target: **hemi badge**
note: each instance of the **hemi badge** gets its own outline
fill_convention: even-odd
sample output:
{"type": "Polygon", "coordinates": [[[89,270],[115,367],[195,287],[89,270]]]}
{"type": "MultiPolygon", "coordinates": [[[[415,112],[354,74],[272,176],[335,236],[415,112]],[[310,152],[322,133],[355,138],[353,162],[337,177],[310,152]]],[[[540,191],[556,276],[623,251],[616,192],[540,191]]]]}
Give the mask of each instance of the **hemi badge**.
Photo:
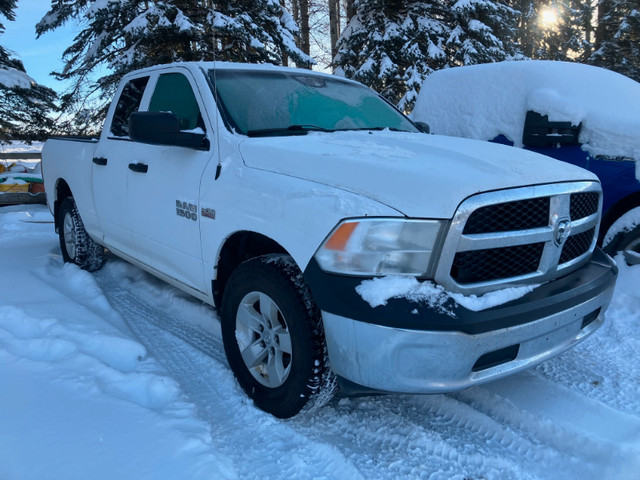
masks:
{"type": "Polygon", "coordinates": [[[210,208],[201,208],[201,216],[204,217],[212,219],[215,219],[215,210],[210,208]]]}

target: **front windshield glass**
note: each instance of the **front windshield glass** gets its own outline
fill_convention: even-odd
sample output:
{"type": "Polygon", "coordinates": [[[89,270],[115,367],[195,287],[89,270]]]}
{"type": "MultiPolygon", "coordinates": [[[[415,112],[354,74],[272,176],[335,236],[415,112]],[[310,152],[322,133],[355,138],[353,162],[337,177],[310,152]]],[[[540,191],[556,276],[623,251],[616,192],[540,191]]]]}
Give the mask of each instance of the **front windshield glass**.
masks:
{"type": "Polygon", "coordinates": [[[297,71],[221,70],[209,71],[211,82],[215,82],[227,119],[238,132],[252,136],[283,135],[301,133],[311,130],[327,131],[373,129],[388,129],[412,132],[419,132],[410,121],[368,88],[339,78],[306,74],[297,71]]]}

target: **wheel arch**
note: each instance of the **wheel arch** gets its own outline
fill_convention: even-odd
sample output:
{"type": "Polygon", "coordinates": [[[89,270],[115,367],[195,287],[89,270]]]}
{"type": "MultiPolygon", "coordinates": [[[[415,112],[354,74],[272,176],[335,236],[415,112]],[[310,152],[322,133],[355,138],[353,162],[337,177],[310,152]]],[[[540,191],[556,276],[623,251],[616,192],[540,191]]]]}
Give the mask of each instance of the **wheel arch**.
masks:
{"type": "Polygon", "coordinates": [[[288,251],[276,241],[265,235],[252,231],[243,230],[234,233],[227,237],[222,246],[216,262],[216,274],[215,278],[212,282],[212,292],[215,306],[218,310],[222,303],[222,299],[225,288],[233,270],[242,263],[252,258],[269,254],[282,254],[291,255],[288,251]]]}
{"type": "Polygon", "coordinates": [[[56,233],[58,230],[58,218],[61,205],[64,199],[68,197],[73,197],[71,190],[67,182],[63,178],[59,178],[56,182],[55,186],[54,207],[53,205],[54,215],[54,220],[56,227],[56,233]]]}
{"type": "Polygon", "coordinates": [[[598,244],[601,245],[607,232],[617,219],[632,209],[640,206],[640,191],[636,191],[619,200],[610,208],[602,218],[598,241],[598,244]]]}

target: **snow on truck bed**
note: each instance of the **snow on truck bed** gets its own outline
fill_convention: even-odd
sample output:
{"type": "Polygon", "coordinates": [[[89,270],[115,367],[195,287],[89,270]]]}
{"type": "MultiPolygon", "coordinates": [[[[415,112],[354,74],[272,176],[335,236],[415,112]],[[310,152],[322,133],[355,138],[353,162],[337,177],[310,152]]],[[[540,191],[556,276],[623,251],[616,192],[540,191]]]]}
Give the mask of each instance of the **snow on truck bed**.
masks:
{"type": "Polygon", "coordinates": [[[1,480],[83,479],[181,479],[344,479],[525,480],[529,479],[570,480],[637,480],[640,469],[639,335],[640,315],[640,267],[620,266],[621,272],[605,326],[576,348],[533,369],[503,380],[448,395],[394,395],[334,400],[320,411],[289,420],[278,420],[253,407],[235,381],[225,361],[217,318],[213,310],[120,260],[111,257],[103,269],[92,274],[62,262],[50,212],[43,206],[0,207],[0,377],[3,383],[0,392],[0,476],[1,480]]]}
{"type": "Polygon", "coordinates": [[[434,133],[485,140],[491,140],[501,134],[521,148],[526,112],[530,110],[549,116],[549,121],[568,121],[575,125],[582,124],[579,141],[591,155],[601,155],[627,157],[640,160],[640,83],[608,70],[576,63],[545,61],[514,61],[452,68],[436,72],[425,79],[412,114],[412,119],[429,123],[434,133]]]}

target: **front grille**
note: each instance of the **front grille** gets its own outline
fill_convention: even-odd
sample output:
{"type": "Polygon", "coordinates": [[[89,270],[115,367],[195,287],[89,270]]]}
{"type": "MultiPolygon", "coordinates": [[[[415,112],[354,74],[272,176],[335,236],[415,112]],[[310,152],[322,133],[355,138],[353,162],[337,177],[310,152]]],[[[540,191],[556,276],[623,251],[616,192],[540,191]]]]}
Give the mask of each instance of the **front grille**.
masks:
{"type": "Polygon", "coordinates": [[[479,208],[469,217],[462,234],[493,233],[507,231],[511,231],[542,227],[548,225],[549,219],[549,215],[550,197],[543,197],[497,204],[479,208]]]}
{"type": "Polygon", "coordinates": [[[544,247],[544,243],[537,243],[520,246],[460,252],[455,255],[451,271],[451,277],[459,283],[464,284],[474,283],[506,278],[529,274],[537,270],[542,252],[544,247]]]}
{"type": "Polygon", "coordinates": [[[587,261],[592,250],[598,227],[601,192],[598,182],[573,182],[528,187],[484,193],[470,197],[459,206],[444,242],[435,275],[435,280],[449,291],[478,295],[508,286],[546,282],[577,269],[587,261]],[[564,238],[565,232],[571,232],[571,236],[564,238]]]}
{"type": "Polygon", "coordinates": [[[584,218],[597,213],[599,204],[599,194],[596,192],[586,192],[582,193],[575,193],[570,196],[570,216],[572,220],[576,220],[584,218]]]}
{"type": "Polygon", "coordinates": [[[585,232],[571,236],[567,239],[562,249],[562,253],[560,257],[559,264],[566,263],[579,257],[588,251],[594,238],[595,228],[593,228],[585,232]]]}

